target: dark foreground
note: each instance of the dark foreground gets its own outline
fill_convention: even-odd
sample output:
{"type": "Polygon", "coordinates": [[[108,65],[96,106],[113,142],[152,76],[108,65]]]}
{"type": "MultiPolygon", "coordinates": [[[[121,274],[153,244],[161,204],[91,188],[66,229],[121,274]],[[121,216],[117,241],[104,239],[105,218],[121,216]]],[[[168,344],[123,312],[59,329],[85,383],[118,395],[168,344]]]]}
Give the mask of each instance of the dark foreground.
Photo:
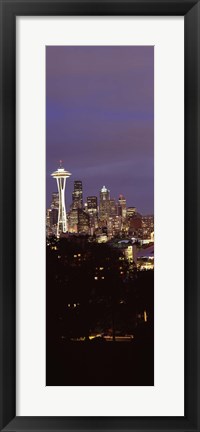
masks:
{"type": "Polygon", "coordinates": [[[80,385],[85,386],[154,386],[154,359],[153,344],[146,341],[140,342],[107,342],[103,343],[83,342],[62,342],[47,345],[47,351],[46,386],[76,386],[80,385]]]}

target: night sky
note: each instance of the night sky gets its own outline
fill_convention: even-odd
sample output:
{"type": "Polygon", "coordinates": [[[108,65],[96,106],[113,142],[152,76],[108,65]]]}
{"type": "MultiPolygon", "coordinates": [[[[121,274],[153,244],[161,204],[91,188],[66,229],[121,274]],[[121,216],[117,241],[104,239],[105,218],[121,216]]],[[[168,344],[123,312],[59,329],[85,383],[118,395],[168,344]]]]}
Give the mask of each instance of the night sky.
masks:
{"type": "Polygon", "coordinates": [[[46,150],[47,206],[51,205],[51,193],[57,190],[56,181],[49,175],[58,168],[60,159],[62,159],[64,168],[72,173],[66,184],[66,202],[68,211],[71,203],[71,196],[74,180],[83,180],[84,203],[88,195],[95,195],[99,197],[99,190],[104,185],[110,190],[112,198],[118,199],[119,194],[123,194],[127,200],[127,206],[136,206],[139,212],[143,214],[153,213],[154,207],[154,59],[154,48],[150,46],[48,46],[46,50],[46,150]]]}

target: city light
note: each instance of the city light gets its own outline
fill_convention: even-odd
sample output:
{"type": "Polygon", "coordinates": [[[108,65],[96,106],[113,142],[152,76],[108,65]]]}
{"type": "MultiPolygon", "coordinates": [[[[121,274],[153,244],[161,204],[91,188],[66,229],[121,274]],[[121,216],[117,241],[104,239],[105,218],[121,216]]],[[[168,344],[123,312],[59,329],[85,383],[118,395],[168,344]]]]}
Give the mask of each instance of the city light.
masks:
{"type": "MultiPolygon", "coordinates": [[[[141,215],[137,210],[135,206],[127,207],[125,196],[120,192],[118,201],[111,197],[110,190],[104,185],[99,192],[99,204],[97,196],[88,196],[85,205],[83,199],[83,185],[81,180],[74,180],[74,190],[72,194],[72,202],[68,211],[66,213],[65,200],[65,187],[66,179],[70,177],[70,173],[60,166],[51,176],[57,180],[58,193],[53,192],[51,206],[47,211],[46,225],[47,237],[56,235],[58,237],[65,235],[82,235],[89,236],[91,242],[102,243],[113,243],[113,247],[117,246],[123,252],[123,256],[118,257],[120,261],[128,260],[130,264],[136,265],[139,270],[144,271],[154,268],[154,252],[153,248],[154,240],[154,220],[153,215],[141,215]],[[113,240],[119,238],[118,244],[113,240]],[[148,248],[149,244],[151,249],[151,254],[148,248]]],[[[83,257],[78,250],[73,256],[80,261],[83,257]]],[[[56,245],[52,247],[56,250],[56,245]]],[[[98,269],[102,271],[103,267],[98,269]]],[[[119,274],[123,275],[123,271],[119,274]]]]}

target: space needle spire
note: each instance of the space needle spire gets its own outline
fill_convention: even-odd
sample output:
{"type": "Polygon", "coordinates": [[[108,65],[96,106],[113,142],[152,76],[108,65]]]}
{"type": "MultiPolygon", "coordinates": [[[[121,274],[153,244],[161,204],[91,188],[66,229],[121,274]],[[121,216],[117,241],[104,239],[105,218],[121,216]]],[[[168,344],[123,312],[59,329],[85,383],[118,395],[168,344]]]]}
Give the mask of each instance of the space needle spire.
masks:
{"type": "Polygon", "coordinates": [[[60,160],[59,168],[54,172],[50,175],[57,180],[57,184],[59,196],[59,206],[58,215],[57,232],[57,236],[59,239],[61,232],[66,233],[68,230],[66,213],[65,200],[65,193],[66,179],[70,177],[72,173],[70,173],[63,168],[62,164],[62,160],[60,160]]]}

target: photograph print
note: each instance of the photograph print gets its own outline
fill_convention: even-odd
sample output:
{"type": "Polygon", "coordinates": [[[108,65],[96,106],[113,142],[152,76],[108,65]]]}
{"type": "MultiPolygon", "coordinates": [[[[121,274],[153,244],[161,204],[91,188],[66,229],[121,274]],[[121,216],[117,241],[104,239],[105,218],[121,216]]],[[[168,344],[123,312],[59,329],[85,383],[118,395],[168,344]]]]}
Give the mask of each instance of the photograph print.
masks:
{"type": "Polygon", "coordinates": [[[46,46],[46,386],[154,386],[154,46],[46,46]]]}

